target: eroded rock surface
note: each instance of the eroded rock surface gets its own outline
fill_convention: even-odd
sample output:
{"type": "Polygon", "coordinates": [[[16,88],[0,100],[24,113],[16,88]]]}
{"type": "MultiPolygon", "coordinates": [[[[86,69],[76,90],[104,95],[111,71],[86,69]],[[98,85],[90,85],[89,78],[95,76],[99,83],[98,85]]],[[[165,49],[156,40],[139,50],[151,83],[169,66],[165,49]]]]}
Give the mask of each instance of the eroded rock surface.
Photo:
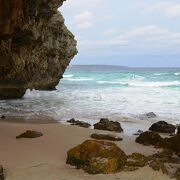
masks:
{"type": "Polygon", "coordinates": [[[117,136],[110,134],[99,134],[95,133],[91,135],[91,138],[99,140],[103,140],[116,141],[122,141],[123,139],[117,136]]]}
{"type": "Polygon", "coordinates": [[[118,132],[122,132],[123,130],[120,123],[116,121],[110,121],[109,119],[103,118],[98,122],[99,123],[94,124],[94,129],[102,130],[113,131],[118,132]]]}
{"type": "Polygon", "coordinates": [[[0,99],[17,98],[22,97],[27,89],[53,90],[58,83],[71,60],[77,52],[76,46],[76,42],[72,33],[68,30],[64,24],[64,19],[58,9],[62,4],[64,0],[24,0],[10,0],[8,1],[0,0],[0,75],[0,99]]]}
{"type": "Polygon", "coordinates": [[[113,173],[117,172],[123,168],[126,162],[127,158],[126,154],[115,144],[110,142],[92,140],[88,140],[79,145],[72,149],[68,151],[67,156],[67,163],[71,165],[78,167],[76,168],[81,168],[85,171],[91,174],[100,174],[98,173],[106,174],[113,173]]]}
{"type": "Polygon", "coordinates": [[[140,133],[139,137],[136,138],[136,142],[144,145],[152,145],[156,147],[157,148],[161,148],[173,151],[174,152],[180,157],[180,134],[178,134],[172,137],[168,138],[163,138],[158,134],[154,132],[145,132],[141,134],[140,133]]]}
{"type": "Polygon", "coordinates": [[[42,136],[44,135],[40,132],[28,130],[27,131],[23,133],[16,137],[16,139],[25,138],[37,138],[42,136]]]}
{"type": "Polygon", "coordinates": [[[175,128],[175,126],[164,121],[160,121],[155,123],[148,129],[155,132],[164,133],[175,133],[176,126],[175,128]]]}
{"type": "Polygon", "coordinates": [[[150,145],[159,146],[159,145],[162,141],[163,140],[159,134],[154,132],[150,132],[149,131],[141,133],[136,139],[136,142],[141,144],[149,146],[150,145]]]}
{"type": "Polygon", "coordinates": [[[100,174],[98,173],[105,174],[114,173],[122,171],[133,171],[145,166],[149,166],[156,171],[162,171],[162,173],[166,174],[170,177],[176,177],[178,180],[180,173],[179,174],[180,162],[180,158],[171,150],[167,149],[161,152],[156,153],[148,156],[138,153],[134,153],[127,156],[116,144],[109,142],[92,140],[88,140],[68,151],[67,156],[67,163],[76,167],[84,169],[87,173],[94,174],[100,174]]]}
{"type": "Polygon", "coordinates": [[[157,116],[154,112],[150,112],[144,115],[148,118],[156,118],[157,116]]]}
{"type": "Polygon", "coordinates": [[[73,118],[67,121],[67,122],[71,124],[72,125],[73,125],[85,128],[88,128],[92,125],[88,123],[83,121],[76,120],[73,118]]]}

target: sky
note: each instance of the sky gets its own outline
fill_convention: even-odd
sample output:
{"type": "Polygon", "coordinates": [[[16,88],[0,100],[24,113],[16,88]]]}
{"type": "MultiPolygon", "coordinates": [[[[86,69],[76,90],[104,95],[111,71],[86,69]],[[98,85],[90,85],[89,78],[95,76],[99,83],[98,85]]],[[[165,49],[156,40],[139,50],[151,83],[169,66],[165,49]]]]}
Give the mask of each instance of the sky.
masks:
{"type": "Polygon", "coordinates": [[[78,55],[73,59],[72,64],[97,64],[118,65],[122,65],[134,67],[180,67],[180,0],[66,0],[60,9],[65,19],[65,23],[74,35],[78,43],[78,55]]]}

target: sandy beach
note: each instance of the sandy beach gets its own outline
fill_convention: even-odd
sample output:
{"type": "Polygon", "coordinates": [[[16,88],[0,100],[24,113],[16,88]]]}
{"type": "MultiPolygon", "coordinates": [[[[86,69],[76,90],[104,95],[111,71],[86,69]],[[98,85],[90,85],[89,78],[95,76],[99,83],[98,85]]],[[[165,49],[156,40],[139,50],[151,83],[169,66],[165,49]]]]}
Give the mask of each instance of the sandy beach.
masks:
{"type": "MultiPolygon", "coordinates": [[[[119,179],[124,180],[154,180],[152,179],[161,180],[166,180],[171,179],[165,175],[161,172],[155,171],[148,167],[145,167],[135,171],[131,172],[123,172],[111,175],[90,175],[84,172],[66,164],[67,151],[73,147],[81,143],[85,140],[90,139],[90,135],[95,132],[100,132],[96,130],[82,128],[58,123],[38,124],[31,123],[4,122],[0,122],[0,140],[1,144],[0,149],[0,163],[5,167],[6,180],[41,180],[39,179],[48,180],[103,180],[119,179]],[[15,137],[20,134],[27,130],[35,130],[43,133],[44,135],[42,137],[34,139],[16,139],[15,137]]],[[[142,145],[135,143],[135,136],[126,135],[122,133],[119,136],[123,138],[123,141],[116,143],[126,154],[130,154],[134,152],[138,152],[145,155],[149,155],[158,151],[152,147],[146,147],[142,145]]]]}

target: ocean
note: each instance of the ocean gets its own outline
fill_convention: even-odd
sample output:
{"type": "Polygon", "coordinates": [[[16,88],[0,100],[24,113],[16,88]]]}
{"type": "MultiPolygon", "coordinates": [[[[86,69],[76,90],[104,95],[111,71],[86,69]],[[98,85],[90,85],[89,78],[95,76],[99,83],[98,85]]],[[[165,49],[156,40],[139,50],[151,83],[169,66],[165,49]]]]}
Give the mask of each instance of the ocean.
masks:
{"type": "Polygon", "coordinates": [[[112,119],[117,119],[121,117],[127,117],[144,120],[141,115],[149,112],[153,112],[161,119],[170,121],[179,124],[180,122],[180,69],[176,68],[131,68],[116,66],[97,66],[70,66],[66,71],[63,78],[57,87],[56,91],[34,91],[27,90],[24,98],[17,100],[6,100],[0,101],[0,113],[7,115],[30,116],[45,115],[52,116],[61,121],[67,120],[71,118],[92,120],[93,119],[98,119],[104,117],[112,119]]]}

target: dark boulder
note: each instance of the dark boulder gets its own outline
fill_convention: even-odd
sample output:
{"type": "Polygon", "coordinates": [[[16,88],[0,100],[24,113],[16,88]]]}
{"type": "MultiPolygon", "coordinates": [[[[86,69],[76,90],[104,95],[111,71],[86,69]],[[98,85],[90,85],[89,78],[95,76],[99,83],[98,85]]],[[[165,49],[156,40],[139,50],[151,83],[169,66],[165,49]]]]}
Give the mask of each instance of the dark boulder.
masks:
{"type": "Polygon", "coordinates": [[[42,136],[44,135],[40,132],[28,130],[27,131],[23,133],[18,136],[16,136],[16,139],[25,138],[37,138],[42,136]]]}
{"type": "Polygon", "coordinates": [[[0,119],[1,117],[1,119],[5,119],[6,118],[5,115],[1,115],[0,119]]]}
{"type": "Polygon", "coordinates": [[[68,119],[67,123],[75,123],[77,121],[73,118],[69,120],[68,119]]]}
{"type": "Polygon", "coordinates": [[[88,123],[83,121],[76,120],[73,118],[67,121],[67,122],[71,124],[71,125],[75,125],[81,127],[88,128],[92,125],[88,123]]]}
{"type": "Polygon", "coordinates": [[[107,119],[104,118],[100,120],[101,121],[95,124],[94,125],[94,129],[102,130],[113,131],[118,132],[122,132],[123,130],[119,122],[115,121],[117,122],[111,121],[110,121],[107,119]]]}
{"type": "Polygon", "coordinates": [[[136,142],[144,145],[152,145],[159,146],[163,139],[160,135],[154,132],[150,132],[148,131],[143,133],[142,133],[136,138],[136,142]]]}
{"type": "Polygon", "coordinates": [[[4,180],[5,179],[4,174],[4,170],[2,165],[0,165],[0,180],[4,180]]]}
{"type": "Polygon", "coordinates": [[[162,146],[162,148],[171,150],[175,152],[179,157],[180,149],[180,134],[179,134],[175,136],[170,138],[164,138],[163,142],[161,146],[162,146]]]}
{"type": "Polygon", "coordinates": [[[177,130],[177,134],[180,134],[180,126],[178,126],[177,130]]]}
{"type": "Polygon", "coordinates": [[[67,152],[67,164],[69,164],[77,167],[82,169],[86,172],[92,174],[106,174],[113,173],[117,172],[123,168],[126,162],[127,158],[126,154],[115,144],[114,143],[105,141],[88,140],[72,149],[67,152]]]}
{"type": "Polygon", "coordinates": [[[163,138],[158,134],[154,132],[145,132],[141,134],[140,133],[139,137],[136,138],[136,142],[144,145],[152,145],[156,147],[157,148],[161,148],[175,152],[177,155],[178,156],[180,157],[180,136],[179,134],[175,136],[168,138],[163,138]]]}
{"type": "Polygon", "coordinates": [[[163,121],[159,121],[159,122],[153,124],[149,129],[150,130],[155,132],[164,133],[175,133],[175,131],[176,127],[174,125],[170,124],[166,123],[168,122],[163,121]]]}
{"type": "Polygon", "coordinates": [[[91,138],[99,140],[103,140],[116,141],[122,141],[123,139],[117,136],[111,135],[113,134],[97,134],[95,133],[91,135],[91,138]]]}

